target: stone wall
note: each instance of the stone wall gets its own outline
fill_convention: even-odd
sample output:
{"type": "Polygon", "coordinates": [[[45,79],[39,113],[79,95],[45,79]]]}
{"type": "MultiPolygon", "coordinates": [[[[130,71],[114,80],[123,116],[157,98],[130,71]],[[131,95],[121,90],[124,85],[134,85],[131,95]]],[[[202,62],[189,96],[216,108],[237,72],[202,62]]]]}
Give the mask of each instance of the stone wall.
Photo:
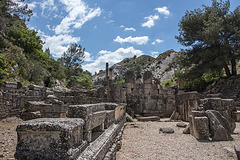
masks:
{"type": "MultiPolygon", "coordinates": [[[[149,71],[144,74],[144,83],[137,84],[131,80],[125,80],[126,82],[130,82],[132,83],[127,83],[123,84],[122,91],[122,100],[124,100],[127,104],[127,111],[130,115],[131,112],[145,116],[152,116],[169,117],[175,109],[175,92],[176,92],[175,88],[169,88],[163,89],[161,85],[158,83],[153,83],[152,79],[152,75],[150,71],[149,71]]],[[[127,74],[132,74],[129,72],[127,72],[127,74]]],[[[127,76],[125,77],[129,77],[131,76],[127,76]]]]}
{"type": "Polygon", "coordinates": [[[0,119],[5,118],[9,116],[19,116],[21,111],[23,110],[26,102],[31,101],[40,101],[46,98],[47,94],[47,89],[44,87],[37,86],[33,85],[31,85],[27,87],[22,87],[22,84],[18,82],[5,82],[2,88],[0,88],[0,119]]]}
{"type": "MultiPolygon", "coordinates": [[[[70,105],[79,104],[90,104],[104,102],[110,102],[107,96],[108,92],[106,87],[101,87],[90,89],[82,89],[76,88],[70,91],[65,92],[55,91],[50,91],[45,87],[34,85],[30,85],[24,88],[20,82],[5,82],[3,86],[0,89],[0,119],[5,118],[11,116],[19,116],[26,120],[35,118],[52,117],[64,117],[64,112],[66,112],[66,108],[70,105]],[[47,97],[49,96],[53,96],[56,98],[47,97]]],[[[115,102],[119,102],[119,98],[115,98],[115,102]]],[[[111,95],[117,95],[114,97],[118,97],[118,92],[111,95]]]]}

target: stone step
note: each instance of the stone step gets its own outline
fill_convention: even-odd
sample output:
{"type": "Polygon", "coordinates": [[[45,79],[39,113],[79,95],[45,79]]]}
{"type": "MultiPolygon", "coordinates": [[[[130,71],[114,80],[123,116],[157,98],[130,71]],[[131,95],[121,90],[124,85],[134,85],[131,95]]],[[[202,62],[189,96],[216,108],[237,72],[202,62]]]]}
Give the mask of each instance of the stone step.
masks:
{"type": "Polygon", "coordinates": [[[159,121],[160,119],[160,117],[158,116],[151,116],[147,117],[137,117],[138,121],[144,121],[142,122],[147,121],[159,121]]]}

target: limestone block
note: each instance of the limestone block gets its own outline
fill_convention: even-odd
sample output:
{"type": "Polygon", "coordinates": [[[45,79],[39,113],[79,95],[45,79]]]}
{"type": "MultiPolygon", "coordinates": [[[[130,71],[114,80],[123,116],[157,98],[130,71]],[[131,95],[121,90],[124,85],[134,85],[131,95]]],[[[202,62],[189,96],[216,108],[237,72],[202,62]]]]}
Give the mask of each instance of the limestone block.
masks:
{"type": "Polygon", "coordinates": [[[107,128],[111,126],[115,121],[115,111],[113,110],[107,110],[106,113],[106,117],[104,123],[104,127],[107,128]]]}
{"type": "Polygon", "coordinates": [[[83,118],[85,121],[88,120],[88,115],[92,114],[92,111],[90,107],[86,107],[89,105],[70,105],[68,108],[68,112],[67,117],[72,118],[83,118]]]}
{"type": "Polygon", "coordinates": [[[92,114],[91,123],[91,129],[92,129],[102,124],[104,124],[104,123],[106,116],[106,112],[104,111],[98,111],[100,112],[96,112],[92,114]]]}
{"type": "Polygon", "coordinates": [[[83,129],[84,121],[79,118],[58,118],[54,119],[50,118],[42,118],[38,119],[25,121],[17,127],[18,141],[16,149],[15,158],[19,160],[42,159],[49,159],[56,160],[61,159],[65,160],[74,159],[85,149],[87,144],[83,139],[83,129]]]}
{"type": "Polygon", "coordinates": [[[160,119],[160,117],[158,116],[150,116],[148,117],[137,117],[138,121],[159,121],[160,119]]]}
{"type": "Polygon", "coordinates": [[[46,90],[46,87],[35,85],[30,85],[27,87],[31,90],[35,90],[38,91],[42,90],[46,90]]]}
{"type": "Polygon", "coordinates": [[[195,117],[203,117],[208,115],[204,112],[206,111],[200,111],[192,110],[191,113],[192,111],[192,116],[195,117]]]}
{"type": "Polygon", "coordinates": [[[216,141],[223,140],[227,140],[231,139],[232,128],[231,127],[231,123],[217,111],[215,110],[207,110],[206,112],[208,117],[210,121],[210,131],[212,139],[213,140],[218,140],[216,141]]]}
{"type": "Polygon", "coordinates": [[[16,89],[19,88],[16,86],[18,86],[17,82],[6,82],[5,80],[4,85],[4,87],[16,89]]]}
{"type": "Polygon", "coordinates": [[[193,117],[193,135],[196,139],[201,140],[208,140],[209,138],[209,121],[207,117],[193,117]]]}
{"type": "MultiPolygon", "coordinates": [[[[201,99],[200,101],[203,106],[205,111],[207,110],[211,110],[224,111],[228,109],[229,108],[225,105],[223,105],[223,100],[220,98],[204,98],[206,99],[201,99]]],[[[226,101],[224,104],[228,104],[226,101]]]]}
{"type": "Polygon", "coordinates": [[[118,105],[119,104],[113,103],[104,103],[106,111],[107,110],[115,110],[115,109],[118,105]]]}

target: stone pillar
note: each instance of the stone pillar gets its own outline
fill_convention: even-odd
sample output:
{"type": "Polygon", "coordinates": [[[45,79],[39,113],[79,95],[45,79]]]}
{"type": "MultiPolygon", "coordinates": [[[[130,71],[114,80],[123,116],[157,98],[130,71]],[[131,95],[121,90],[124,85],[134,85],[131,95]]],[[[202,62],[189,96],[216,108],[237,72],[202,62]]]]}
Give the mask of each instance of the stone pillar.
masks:
{"type": "Polygon", "coordinates": [[[110,85],[109,84],[109,65],[110,64],[106,63],[106,73],[105,78],[106,86],[110,85]]]}
{"type": "Polygon", "coordinates": [[[113,69],[111,67],[109,70],[109,79],[111,82],[112,78],[112,73],[113,69]]]}
{"type": "Polygon", "coordinates": [[[146,84],[152,84],[152,75],[151,71],[146,71],[143,76],[143,82],[146,84]]]}
{"type": "Polygon", "coordinates": [[[130,83],[135,84],[135,75],[133,71],[127,71],[125,74],[125,83],[130,83]]]}

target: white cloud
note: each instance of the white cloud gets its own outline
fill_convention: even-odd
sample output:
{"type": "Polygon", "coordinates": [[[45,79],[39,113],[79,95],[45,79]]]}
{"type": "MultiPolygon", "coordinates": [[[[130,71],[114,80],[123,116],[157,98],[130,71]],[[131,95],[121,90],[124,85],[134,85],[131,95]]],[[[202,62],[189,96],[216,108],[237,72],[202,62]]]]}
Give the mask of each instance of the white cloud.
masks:
{"type": "Polygon", "coordinates": [[[101,10],[98,6],[98,8],[89,8],[85,3],[80,0],[60,0],[66,7],[66,12],[68,12],[68,15],[64,18],[63,19],[60,24],[56,26],[55,31],[56,34],[64,34],[72,32],[72,27],[76,29],[79,28],[81,28],[83,24],[92,19],[95,17],[96,17],[100,16],[102,11],[101,10]]]}
{"type": "Polygon", "coordinates": [[[166,6],[165,6],[161,8],[155,8],[155,10],[157,10],[160,14],[164,14],[165,15],[165,19],[166,17],[167,19],[170,14],[170,12],[166,6]]]}
{"type": "Polygon", "coordinates": [[[158,20],[159,18],[159,16],[157,15],[153,15],[155,16],[151,15],[147,17],[145,17],[145,19],[149,20],[141,25],[142,27],[146,27],[150,28],[154,26],[155,24],[155,20],[158,20]]]}
{"type": "Polygon", "coordinates": [[[124,31],[136,31],[136,29],[134,28],[125,28],[124,31]]]}
{"type": "Polygon", "coordinates": [[[113,21],[115,20],[111,20],[107,21],[107,24],[115,22],[113,21]]]}
{"type": "Polygon", "coordinates": [[[84,54],[85,58],[84,59],[85,62],[92,62],[93,60],[92,56],[91,58],[91,53],[85,51],[84,54]]]}
{"type": "Polygon", "coordinates": [[[37,2],[31,2],[33,3],[29,3],[27,4],[29,9],[33,10],[35,8],[37,4],[37,2]]]}
{"type": "Polygon", "coordinates": [[[120,28],[124,28],[126,26],[122,25],[121,24],[120,28]]]}
{"type": "MultiPolygon", "coordinates": [[[[40,34],[42,39],[45,43],[43,49],[49,48],[53,56],[58,58],[61,57],[62,53],[67,50],[68,46],[73,43],[76,43],[80,41],[80,37],[73,37],[70,35],[63,35],[65,34],[51,36],[45,35],[41,32],[38,33],[40,34]]],[[[90,54],[89,57],[90,59],[90,54]]]]}
{"type": "Polygon", "coordinates": [[[102,50],[98,53],[102,54],[92,63],[87,64],[83,65],[82,66],[84,70],[88,70],[89,71],[93,74],[96,72],[97,72],[102,69],[105,69],[105,65],[107,61],[108,62],[110,66],[121,61],[122,60],[128,57],[133,57],[134,55],[138,56],[143,55],[143,52],[141,50],[137,50],[133,47],[128,47],[130,48],[120,48],[113,52],[111,51],[102,50]]]}
{"type": "Polygon", "coordinates": [[[159,44],[164,42],[164,40],[157,39],[153,42],[151,43],[154,45],[156,45],[156,43],[160,43],[159,44]]]}
{"type": "Polygon", "coordinates": [[[58,9],[56,5],[54,4],[54,0],[45,0],[44,2],[40,3],[40,8],[41,6],[42,11],[41,15],[44,16],[44,13],[48,13],[48,16],[51,12],[55,11],[59,10],[58,9]],[[46,10],[48,11],[45,11],[46,10]]]}
{"type": "Polygon", "coordinates": [[[136,37],[132,37],[130,36],[126,38],[122,38],[119,36],[118,35],[116,39],[113,40],[116,42],[122,43],[126,43],[126,42],[135,44],[140,45],[146,44],[149,40],[149,37],[148,36],[136,37]]]}
{"type": "Polygon", "coordinates": [[[155,58],[158,56],[159,52],[157,51],[151,51],[151,55],[155,58]]]}

